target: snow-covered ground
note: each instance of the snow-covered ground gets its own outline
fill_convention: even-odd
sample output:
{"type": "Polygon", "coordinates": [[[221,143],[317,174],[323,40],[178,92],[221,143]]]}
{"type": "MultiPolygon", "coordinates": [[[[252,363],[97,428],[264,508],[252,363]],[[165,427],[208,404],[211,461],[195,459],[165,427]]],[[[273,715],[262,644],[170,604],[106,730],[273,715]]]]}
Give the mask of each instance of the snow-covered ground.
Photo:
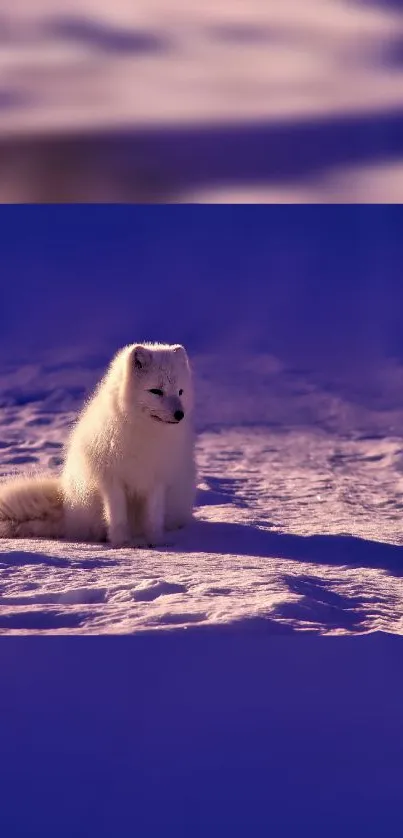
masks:
{"type": "Polygon", "coordinates": [[[30,128],[37,130],[129,124],[139,125],[222,121],[244,119],[285,118],[381,111],[402,105],[401,42],[403,26],[398,3],[364,2],[357,0],[284,0],[280,3],[252,0],[247,5],[236,0],[184,3],[180,0],[143,0],[134,6],[129,0],[118,0],[113,5],[102,0],[72,0],[68,4],[57,0],[20,0],[2,8],[2,27],[3,131],[30,128]]]}
{"type": "Polygon", "coordinates": [[[402,215],[399,210],[329,208],[325,215],[302,208],[275,209],[129,208],[94,208],[3,210],[2,359],[0,378],[0,453],[1,475],[29,469],[59,469],[62,444],[80,405],[99,377],[115,347],[130,339],[178,339],[187,342],[196,374],[199,484],[195,522],[167,550],[113,549],[108,546],[32,540],[0,541],[0,632],[123,633],[234,626],[271,633],[308,632],[357,634],[382,630],[399,635],[403,630],[403,404],[403,368],[400,355],[399,284],[402,215]],[[277,270],[267,273],[267,258],[277,270]]]}
{"type": "MultiPolygon", "coordinates": [[[[5,540],[0,543],[1,591],[0,631],[128,632],[176,627],[226,625],[237,622],[277,633],[311,630],[334,634],[382,630],[403,634],[403,536],[401,519],[403,506],[403,450],[401,436],[329,431],[320,427],[272,428],[270,424],[253,427],[233,426],[201,432],[198,442],[200,485],[195,523],[168,550],[113,549],[100,545],[5,540]]],[[[32,393],[27,403],[20,405],[16,389],[16,401],[2,411],[1,457],[3,474],[17,467],[21,471],[34,466],[56,469],[65,433],[74,415],[58,409],[57,400],[32,393]]],[[[59,400],[69,399],[69,391],[59,386],[59,400]]]]}
{"type": "MultiPolygon", "coordinates": [[[[381,630],[403,634],[403,536],[402,527],[403,491],[403,443],[400,435],[326,429],[326,423],[293,427],[239,424],[236,416],[223,428],[206,426],[198,438],[199,487],[196,521],[168,550],[114,549],[101,545],[5,540],[0,543],[0,632],[54,631],[89,633],[126,632],[177,627],[227,625],[236,622],[280,634],[295,630],[339,634],[381,630]]],[[[1,382],[10,393],[1,412],[1,473],[32,468],[56,469],[60,460],[60,449],[76,411],[63,409],[63,402],[76,401],[58,373],[58,393],[44,394],[48,387],[46,371],[39,366],[34,377],[43,391],[12,386],[6,374],[1,382]]],[[[283,397],[282,409],[292,414],[294,400],[320,410],[321,394],[297,375],[283,397]]],[[[273,379],[266,379],[263,362],[259,378],[271,389],[273,379]]],[[[284,375],[277,373],[273,380],[281,387],[284,375]]],[[[216,399],[220,389],[209,379],[216,399]]],[[[238,397],[248,399],[244,389],[239,388],[238,397]]]]}
{"type": "Polygon", "coordinates": [[[403,198],[402,153],[402,115],[403,93],[402,50],[403,26],[400,0],[282,0],[281,4],[272,0],[220,0],[186,3],[181,0],[117,0],[113,3],[95,0],[21,0],[3,4],[0,16],[0,83],[1,199],[7,201],[54,200],[157,200],[208,202],[400,202],[403,198]]]}

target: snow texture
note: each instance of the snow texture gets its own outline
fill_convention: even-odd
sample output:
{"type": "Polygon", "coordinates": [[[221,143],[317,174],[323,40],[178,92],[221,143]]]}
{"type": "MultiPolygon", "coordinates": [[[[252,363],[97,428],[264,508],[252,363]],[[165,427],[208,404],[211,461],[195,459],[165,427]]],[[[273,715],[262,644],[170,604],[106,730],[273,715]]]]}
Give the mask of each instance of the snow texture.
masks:
{"type": "Polygon", "coordinates": [[[398,5],[392,2],[345,0],[310,0],[302,7],[298,0],[285,0],[281,5],[263,0],[252,0],[246,6],[233,0],[185,5],[181,0],[142,0],[135,6],[128,0],[119,0],[112,6],[103,0],[19,0],[18,4],[4,3],[1,16],[1,60],[3,131],[57,129],[70,121],[70,130],[82,126],[176,124],[230,122],[255,119],[293,119],[300,117],[383,111],[401,106],[401,40],[403,28],[398,5]]]}
{"type": "Polygon", "coordinates": [[[184,341],[193,360],[196,374],[199,484],[195,522],[166,549],[114,549],[109,546],[36,540],[0,541],[0,633],[91,634],[234,629],[266,634],[403,632],[403,539],[401,521],[403,502],[402,384],[401,341],[398,311],[403,216],[398,208],[329,208],[325,216],[312,208],[215,208],[101,208],[29,208],[3,212],[2,319],[0,390],[0,459],[2,475],[41,469],[57,472],[66,435],[86,394],[90,392],[114,350],[128,340],[156,339],[184,341]]]}
{"type": "MultiPolygon", "coordinates": [[[[3,158],[1,191],[3,201],[35,201],[39,180],[59,182],[59,189],[71,194],[58,169],[61,158],[73,182],[76,200],[116,200],[137,190],[153,200],[240,202],[401,202],[403,193],[402,156],[402,49],[403,27],[400,0],[249,0],[248,4],[231,0],[186,3],[182,0],[117,0],[112,4],[102,0],[5,0],[0,15],[0,139],[11,141],[11,149],[3,158]],[[14,138],[98,135],[99,143],[50,150],[46,145],[30,157],[14,138]]],[[[51,201],[51,183],[42,187],[51,201]]]]}

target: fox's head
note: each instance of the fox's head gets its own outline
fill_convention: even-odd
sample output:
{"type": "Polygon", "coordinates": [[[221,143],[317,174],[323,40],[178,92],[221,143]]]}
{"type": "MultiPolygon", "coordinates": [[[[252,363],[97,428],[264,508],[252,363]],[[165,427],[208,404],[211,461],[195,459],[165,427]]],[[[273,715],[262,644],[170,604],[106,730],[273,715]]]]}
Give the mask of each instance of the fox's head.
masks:
{"type": "Polygon", "coordinates": [[[130,402],[153,422],[176,425],[189,416],[193,407],[193,395],[192,378],[187,353],[182,345],[136,344],[130,348],[128,357],[129,371],[129,386],[127,396],[130,402]]]}

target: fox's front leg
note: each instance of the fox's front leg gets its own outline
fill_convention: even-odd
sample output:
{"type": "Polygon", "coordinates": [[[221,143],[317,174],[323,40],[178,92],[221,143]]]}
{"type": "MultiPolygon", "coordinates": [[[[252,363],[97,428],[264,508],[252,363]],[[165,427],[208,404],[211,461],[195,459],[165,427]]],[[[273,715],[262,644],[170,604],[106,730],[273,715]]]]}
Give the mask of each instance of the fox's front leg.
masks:
{"type": "Polygon", "coordinates": [[[150,546],[154,546],[163,545],[166,541],[166,537],[164,538],[165,499],[165,489],[161,487],[155,487],[145,499],[144,514],[144,534],[146,542],[150,546]]]}
{"type": "Polygon", "coordinates": [[[104,511],[107,527],[108,541],[115,546],[122,546],[130,542],[130,529],[128,520],[126,495],[122,485],[115,481],[104,484],[102,493],[103,497],[104,511]]]}

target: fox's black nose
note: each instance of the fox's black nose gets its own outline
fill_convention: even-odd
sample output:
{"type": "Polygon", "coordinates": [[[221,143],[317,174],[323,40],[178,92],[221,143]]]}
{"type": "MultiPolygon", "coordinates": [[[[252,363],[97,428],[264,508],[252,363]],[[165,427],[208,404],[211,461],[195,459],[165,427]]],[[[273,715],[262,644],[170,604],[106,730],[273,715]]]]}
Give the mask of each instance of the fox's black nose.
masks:
{"type": "Polygon", "coordinates": [[[180,421],[184,418],[184,412],[181,410],[177,410],[176,412],[175,410],[174,416],[175,420],[179,422],[180,421]]]}

